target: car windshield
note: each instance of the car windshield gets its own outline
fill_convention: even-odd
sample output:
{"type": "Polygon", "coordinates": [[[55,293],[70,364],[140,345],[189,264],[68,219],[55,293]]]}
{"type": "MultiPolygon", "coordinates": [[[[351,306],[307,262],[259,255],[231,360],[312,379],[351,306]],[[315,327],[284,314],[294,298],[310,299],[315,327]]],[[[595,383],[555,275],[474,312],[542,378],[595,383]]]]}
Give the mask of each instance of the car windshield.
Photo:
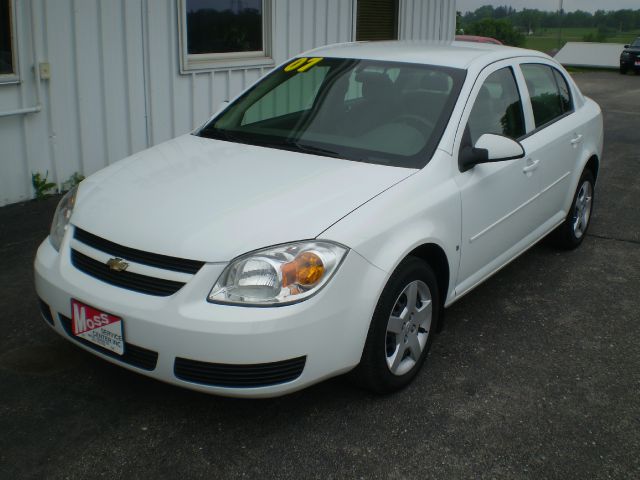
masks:
{"type": "Polygon", "coordinates": [[[640,47],[640,37],[638,37],[632,42],[631,46],[634,47],[640,47]]]}
{"type": "Polygon", "coordinates": [[[465,77],[464,70],[429,65],[350,59],[307,57],[296,59],[274,71],[250,89],[195,134],[205,137],[365,162],[419,169],[427,163],[441,138],[465,77]]]}

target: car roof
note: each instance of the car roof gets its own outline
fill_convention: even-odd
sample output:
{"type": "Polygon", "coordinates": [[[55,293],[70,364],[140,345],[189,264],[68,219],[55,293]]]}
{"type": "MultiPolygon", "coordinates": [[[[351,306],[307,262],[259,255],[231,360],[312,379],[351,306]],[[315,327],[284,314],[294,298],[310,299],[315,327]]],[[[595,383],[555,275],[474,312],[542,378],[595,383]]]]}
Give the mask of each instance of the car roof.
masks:
{"type": "Polygon", "coordinates": [[[504,59],[522,56],[531,56],[549,59],[550,57],[540,52],[536,51],[486,43],[457,41],[449,42],[407,41],[369,41],[336,44],[320,47],[301,54],[327,57],[393,61],[428,64],[464,69],[468,69],[474,64],[486,65],[504,59]]]}

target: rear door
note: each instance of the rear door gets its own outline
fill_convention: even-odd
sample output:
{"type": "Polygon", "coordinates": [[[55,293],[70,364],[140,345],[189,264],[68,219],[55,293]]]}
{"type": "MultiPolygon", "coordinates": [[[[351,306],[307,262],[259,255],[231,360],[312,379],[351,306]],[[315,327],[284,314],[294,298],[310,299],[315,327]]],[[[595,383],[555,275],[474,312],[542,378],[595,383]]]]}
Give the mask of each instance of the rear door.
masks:
{"type": "Polygon", "coordinates": [[[537,167],[536,174],[541,182],[540,197],[537,202],[543,214],[547,229],[551,228],[566,216],[565,206],[568,193],[573,191],[571,184],[573,170],[578,163],[584,133],[579,122],[574,108],[574,103],[568,83],[561,72],[553,66],[545,63],[521,63],[520,67],[528,94],[524,95],[525,101],[525,113],[533,127],[521,141],[525,150],[537,167]]]}

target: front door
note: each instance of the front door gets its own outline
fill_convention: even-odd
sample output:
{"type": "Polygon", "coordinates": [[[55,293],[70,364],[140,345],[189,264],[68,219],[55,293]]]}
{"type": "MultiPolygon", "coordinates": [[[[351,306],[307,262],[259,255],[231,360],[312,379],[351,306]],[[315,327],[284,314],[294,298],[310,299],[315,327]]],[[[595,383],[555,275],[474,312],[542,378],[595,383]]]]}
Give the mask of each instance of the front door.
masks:
{"type": "MultiPolygon", "coordinates": [[[[461,260],[459,268],[456,294],[461,295],[525,247],[523,241],[533,232],[542,220],[537,209],[536,200],[540,185],[535,161],[525,154],[524,158],[493,163],[480,164],[469,170],[458,175],[457,180],[461,193],[462,217],[461,260]]],[[[525,136],[527,130],[521,96],[514,70],[509,62],[501,62],[485,69],[474,86],[461,125],[459,152],[466,144],[473,145],[482,134],[489,133],[503,135],[517,140],[525,136]]]]}

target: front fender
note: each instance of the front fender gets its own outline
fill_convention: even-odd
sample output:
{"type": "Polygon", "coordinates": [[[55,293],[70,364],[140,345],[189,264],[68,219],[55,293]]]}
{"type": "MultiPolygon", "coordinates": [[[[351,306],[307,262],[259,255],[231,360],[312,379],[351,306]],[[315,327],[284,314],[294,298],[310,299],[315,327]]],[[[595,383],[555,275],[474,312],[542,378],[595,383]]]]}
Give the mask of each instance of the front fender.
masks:
{"type": "MultiPolygon", "coordinates": [[[[412,251],[418,247],[430,243],[439,246],[445,253],[449,267],[449,282],[446,299],[452,298],[459,262],[459,249],[461,234],[461,204],[459,192],[452,175],[452,166],[456,165],[451,156],[440,150],[425,168],[371,200],[323,232],[318,238],[330,239],[349,246],[374,265],[386,272],[388,278],[402,260],[412,251]]],[[[377,294],[379,295],[385,285],[381,285],[377,294]]]]}

